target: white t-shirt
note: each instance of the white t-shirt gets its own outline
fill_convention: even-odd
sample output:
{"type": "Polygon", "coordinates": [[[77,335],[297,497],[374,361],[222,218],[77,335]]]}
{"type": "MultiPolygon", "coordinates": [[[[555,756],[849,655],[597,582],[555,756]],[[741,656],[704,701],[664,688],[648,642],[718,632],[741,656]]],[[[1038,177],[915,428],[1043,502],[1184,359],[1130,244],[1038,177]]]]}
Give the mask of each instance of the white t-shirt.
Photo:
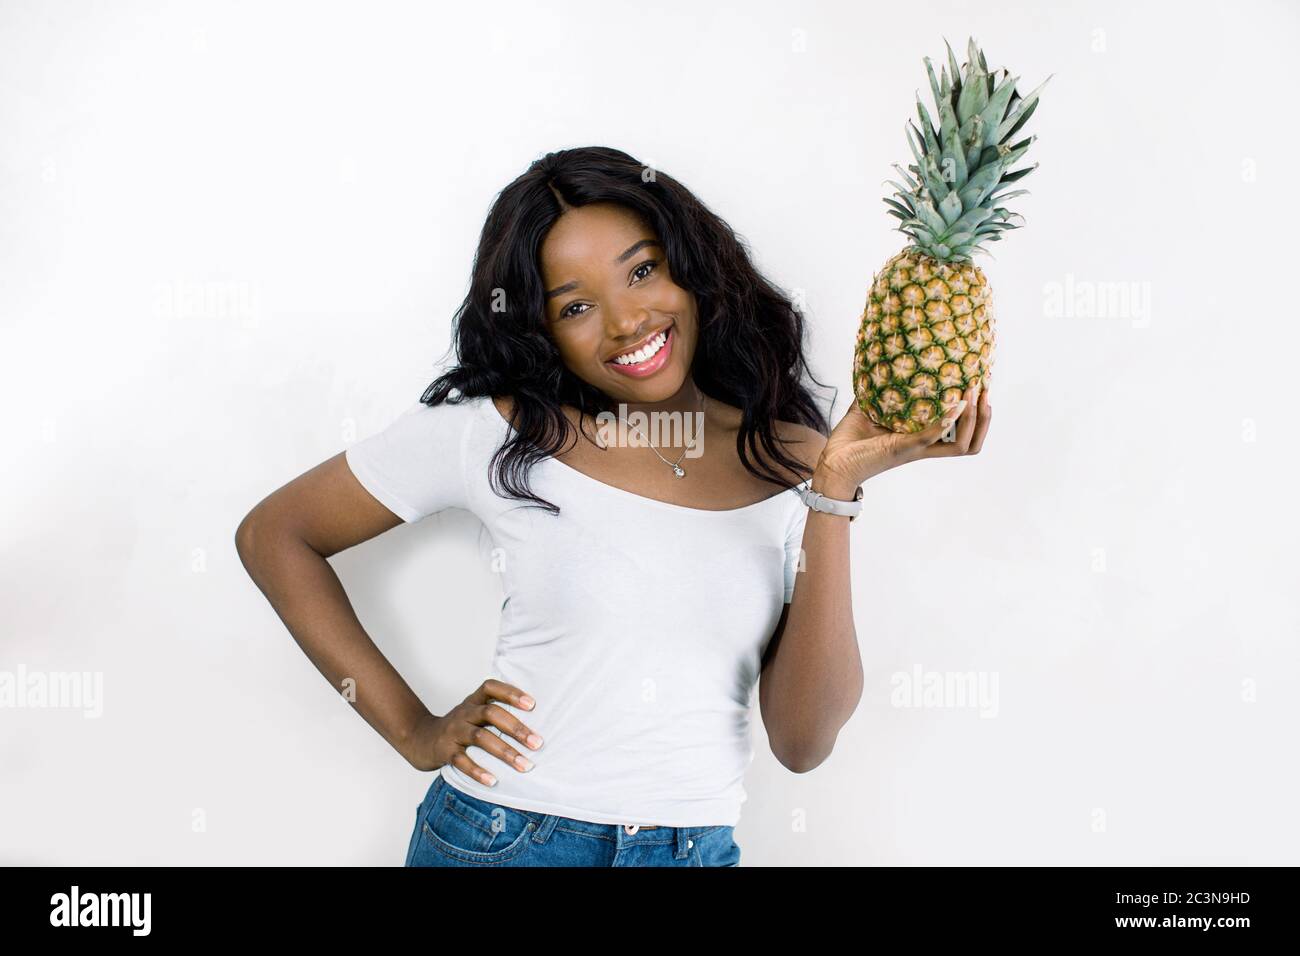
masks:
{"type": "Polygon", "coordinates": [[[529,477],[533,492],[561,508],[557,517],[526,501],[498,496],[489,486],[489,461],[513,430],[487,396],[432,407],[416,402],[382,431],[347,448],[346,460],[361,485],[407,523],[455,506],[480,518],[492,539],[506,594],[490,676],[518,687],[536,698],[531,712],[501,703],[544,739],[539,751],[510,740],[535,766],[525,773],[471,744],[466,752],[499,781],[489,788],[447,763],[440,771],[448,784],[488,802],[600,823],[681,826],[737,825],[746,796],[742,778],[752,759],[750,719],[761,656],[793,591],[807,509],[800,496],[787,488],[742,508],[714,512],[663,502],[606,484],[550,456],[534,466],[529,477]]]}

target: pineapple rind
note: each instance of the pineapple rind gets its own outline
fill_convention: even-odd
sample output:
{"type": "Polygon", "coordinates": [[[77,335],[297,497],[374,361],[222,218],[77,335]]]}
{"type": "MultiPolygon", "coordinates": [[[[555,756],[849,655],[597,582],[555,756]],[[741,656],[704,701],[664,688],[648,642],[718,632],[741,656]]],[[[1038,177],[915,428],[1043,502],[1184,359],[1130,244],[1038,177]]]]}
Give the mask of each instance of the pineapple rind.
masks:
{"type": "Polygon", "coordinates": [[[855,345],[854,391],[858,405],[876,425],[904,434],[923,430],[958,402],[973,382],[989,383],[997,343],[991,291],[984,273],[972,263],[952,263],[905,249],[891,258],[872,280],[855,345]]]}

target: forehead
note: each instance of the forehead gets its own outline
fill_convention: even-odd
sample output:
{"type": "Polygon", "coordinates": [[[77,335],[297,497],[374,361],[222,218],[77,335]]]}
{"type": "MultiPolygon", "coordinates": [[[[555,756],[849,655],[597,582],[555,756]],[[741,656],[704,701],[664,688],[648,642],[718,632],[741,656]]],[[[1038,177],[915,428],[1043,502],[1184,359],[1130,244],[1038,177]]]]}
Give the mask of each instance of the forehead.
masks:
{"type": "Polygon", "coordinates": [[[612,267],[614,259],[640,237],[654,237],[654,233],[640,216],[625,207],[609,203],[594,203],[568,210],[559,217],[548,232],[540,249],[541,264],[545,272],[588,266],[603,269],[612,267]]]}

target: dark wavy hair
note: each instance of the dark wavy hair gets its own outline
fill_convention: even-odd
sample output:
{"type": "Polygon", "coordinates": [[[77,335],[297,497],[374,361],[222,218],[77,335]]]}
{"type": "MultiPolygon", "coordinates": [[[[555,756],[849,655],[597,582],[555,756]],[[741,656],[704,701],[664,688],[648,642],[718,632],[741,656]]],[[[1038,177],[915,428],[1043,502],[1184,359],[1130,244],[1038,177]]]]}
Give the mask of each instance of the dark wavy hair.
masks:
{"type": "Polygon", "coordinates": [[[811,376],[803,353],[804,319],[788,297],[756,269],[745,246],[731,227],[676,180],[617,149],[595,146],[554,151],[540,158],[496,196],[484,224],[473,263],[470,289],[453,320],[452,343],[458,363],[430,383],[419,401],[430,406],[477,397],[510,395],[514,402],[512,425],[516,431],[492,458],[490,482],[497,495],[533,501],[556,515],[559,507],[532,493],[527,480],[530,466],[565,449],[574,427],[560,408],[566,404],[593,415],[617,409],[613,398],[573,374],[563,363],[547,326],[539,253],[545,235],[566,209],[598,202],[616,203],[642,216],[661,240],[673,282],[696,295],[700,333],[690,372],[702,393],[743,411],[736,447],[744,467],[760,479],[791,487],[767,462],[768,457],[806,478],[809,471],[774,439],[774,421],[790,421],[829,435],[829,426],[803,379],[811,376]]]}

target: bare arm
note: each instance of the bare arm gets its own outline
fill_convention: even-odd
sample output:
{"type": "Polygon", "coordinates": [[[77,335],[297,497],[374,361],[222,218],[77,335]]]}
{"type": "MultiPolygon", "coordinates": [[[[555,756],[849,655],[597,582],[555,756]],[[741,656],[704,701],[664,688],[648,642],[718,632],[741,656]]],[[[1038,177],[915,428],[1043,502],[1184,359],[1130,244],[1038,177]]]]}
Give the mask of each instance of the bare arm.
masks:
{"type": "Polygon", "coordinates": [[[243,565],[306,655],[339,693],[345,691],[345,682],[351,678],[355,709],[394,748],[416,766],[409,744],[418,725],[434,718],[364,630],[339,579],[326,558],[404,523],[360,486],[341,452],[286,484],[258,503],[240,523],[234,540],[243,565]]]}
{"type": "MultiPolygon", "coordinates": [[[[863,670],[852,612],[847,518],[809,511],[806,521],[802,546],[809,567],[818,573],[801,575],[791,603],[783,608],[778,625],[765,651],[759,682],[759,708],[774,756],[788,769],[799,774],[815,768],[831,754],[837,735],[858,705],[863,690],[863,670]]],[[[827,438],[804,427],[803,439],[795,452],[813,472],[812,490],[841,499],[850,499],[856,486],[846,489],[826,482],[824,474],[815,468],[827,438]]]]}
{"type": "MultiPolygon", "coordinates": [[[[759,687],[760,712],[775,756],[789,769],[800,773],[815,768],[831,754],[838,733],[859,704],[864,685],[863,670],[853,619],[849,551],[849,518],[813,511],[807,514],[803,544],[809,573],[802,575],[764,655],[759,687]]],[[[913,460],[978,454],[992,418],[988,395],[972,385],[967,400],[922,431],[905,436],[875,426],[854,403],[827,440],[808,430],[803,454],[817,453],[811,488],[832,498],[849,501],[857,487],[874,475],[913,460]],[[939,441],[953,420],[959,421],[954,442],[939,441]]]]}

